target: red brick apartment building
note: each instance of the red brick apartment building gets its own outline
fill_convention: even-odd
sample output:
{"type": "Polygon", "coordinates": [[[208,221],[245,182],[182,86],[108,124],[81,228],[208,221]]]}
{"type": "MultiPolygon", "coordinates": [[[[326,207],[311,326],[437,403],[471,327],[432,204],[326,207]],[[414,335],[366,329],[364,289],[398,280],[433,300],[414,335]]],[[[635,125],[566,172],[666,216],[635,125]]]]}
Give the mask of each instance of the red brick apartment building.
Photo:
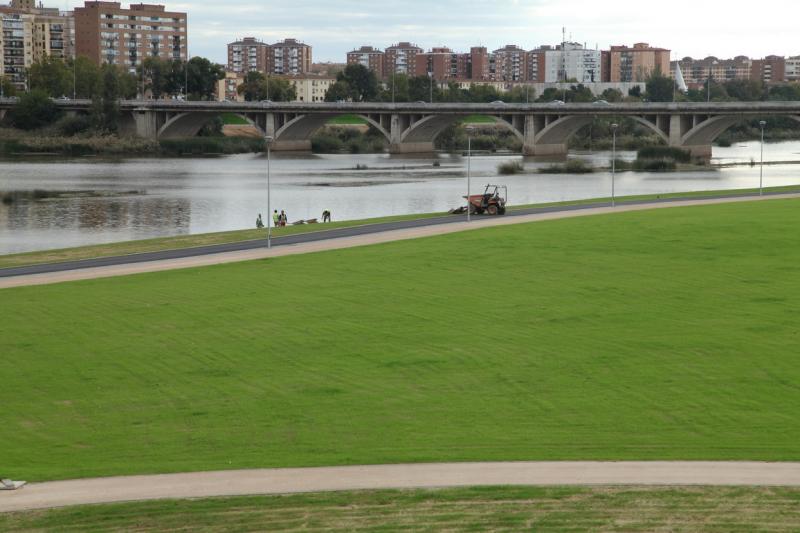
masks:
{"type": "Polygon", "coordinates": [[[119,2],[93,1],[85,1],[84,6],[75,9],[76,56],[85,56],[98,64],[106,63],[124,66],[132,71],[147,57],[158,57],[168,60],[186,60],[188,55],[187,13],[166,11],[165,6],[152,4],[131,4],[129,8],[123,8],[119,2]]]}

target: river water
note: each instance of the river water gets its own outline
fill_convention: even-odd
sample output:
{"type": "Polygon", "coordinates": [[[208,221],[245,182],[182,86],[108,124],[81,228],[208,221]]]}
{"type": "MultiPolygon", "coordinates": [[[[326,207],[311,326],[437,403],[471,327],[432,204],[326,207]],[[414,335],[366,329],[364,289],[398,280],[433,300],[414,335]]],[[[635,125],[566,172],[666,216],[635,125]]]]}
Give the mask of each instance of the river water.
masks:
{"type": "MultiPolygon", "coordinates": [[[[0,196],[14,196],[10,203],[0,203],[0,254],[157,237],[252,228],[259,212],[267,216],[266,157],[250,154],[212,158],[149,159],[51,158],[0,160],[0,196]]],[[[274,154],[271,163],[272,207],[287,212],[290,221],[320,217],[324,208],[332,211],[334,220],[444,211],[458,206],[466,190],[466,157],[442,154],[426,158],[383,155],[296,155],[274,154]]],[[[609,172],[580,175],[537,174],[536,169],[551,163],[526,159],[524,174],[497,177],[497,165],[506,161],[523,159],[514,155],[484,155],[471,157],[473,192],[489,182],[508,185],[509,204],[525,204],[609,196],[612,179],[609,172]]],[[[617,173],[616,194],[627,195],[754,187],[758,186],[759,167],[747,165],[703,171],[674,173],[617,173]]],[[[714,163],[748,163],[761,158],[758,141],[714,149],[714,163]]],[[[800,166],[787,163],[765,166],[765,186],[800,184],[800,166]]],[[[800,161],[800,141],[764,145],[764,157],[767,162],[800,161]]],[[[586,159],[597,165],[608,165],[610,152],[572,153],[569,157],[586,159]]],[[[621,152],[621,158],[634,159],[634,152],[621,152]]]]}

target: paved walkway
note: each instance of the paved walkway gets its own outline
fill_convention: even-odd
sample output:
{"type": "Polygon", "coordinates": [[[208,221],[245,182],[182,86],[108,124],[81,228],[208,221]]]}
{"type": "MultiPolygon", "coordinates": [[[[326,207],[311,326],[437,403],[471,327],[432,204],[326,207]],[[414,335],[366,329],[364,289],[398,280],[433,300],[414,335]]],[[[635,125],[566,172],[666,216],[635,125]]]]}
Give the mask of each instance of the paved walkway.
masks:
{"type": "Polygon", "coordinates": [[[6,277],[0,277],[0,289],[23,286],[40,285],[151,272],[204,266],[354,247],[486,228],[491,227],[602,214],[737,202],[764,201],[775,199],[800,198],[800,194],[775,194],[762,197],[749,196],[680,200],[619,205],[614,208],[609,206],[577,209],[573,206],[563,211],[552,211],[523,215],[481,219],[472,223],[456,222],[400,229],[279,246],[271,249],[259,248],[163,260],[157,260],[54,272],[6,277]]]}
{"type": "Polygon", "coordinates": [[[722,462],[508,462],[504,463],[469,463],[390,465],[247,470],[88,479],[31,484],[17,491],[0,493],[0,512],[28,510],[77,505],[161,499],[174,499],[350,490],[428,488],[482,486],[632,485],[783,486],[800,487],[800,463],[722,462]]]}

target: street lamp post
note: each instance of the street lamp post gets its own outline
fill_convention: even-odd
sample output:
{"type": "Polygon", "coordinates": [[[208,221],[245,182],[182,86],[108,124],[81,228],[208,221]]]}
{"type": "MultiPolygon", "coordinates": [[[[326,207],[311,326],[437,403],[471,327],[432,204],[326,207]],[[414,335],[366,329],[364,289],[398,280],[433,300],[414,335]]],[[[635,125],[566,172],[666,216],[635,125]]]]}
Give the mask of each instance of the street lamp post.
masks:
{"type": "Polygon", "coordinates": [[[393,105],[395,102],[396,88],[395,90],[396,84],[395,86],[396,80],[396,67],[392,72],[392,101],[393,105]]]}
{"type": "Polygon", "coordinates": [[[611,203],[612,207],[615,207],[615,178],[616,156],[616,133],[617,135],[618,124],[614,123],[611,125],[612,133],[612,169],[611,192],[611,203]]]}
{"type": "Polygon", "coordinates": [[[431,70],[428,74],[430,81],[430,102],[432,105],[433,101],[433,73],[431,70]]]}
{"type": "Polygon", "coordinates": [[[767,122],[763,120],[759,122],[761,133],[761,139],[760,176],[759,195],[763,197],[763,177],[764,155],[764,130],[767,122]]]}
{"type": "Polygon", "coordinates": [[[468,140],[468,155],[467,178],[467,222],[471,222],[471,204],[470,200],[471,192],[471,140],[472,134],[475,129],[473,126],[469,126],[466,128],[468,140]]]}
{"type": "Polygon", "coordinates": [[[77,76],[77,58],[73,60],[73,100],[76,100],[77,76]]]}
{"type": "Polygon", "coordinates": [[[268,231],[267,242],[267,248],[270,249],[271,247],[272,215],[271,204],[271,188],[270,171],[271,149],[271,145],[274,139],[272,136],[266,136],[265,141],[267,152],[267,215],[268,213],[267,222],[268,231]]]}

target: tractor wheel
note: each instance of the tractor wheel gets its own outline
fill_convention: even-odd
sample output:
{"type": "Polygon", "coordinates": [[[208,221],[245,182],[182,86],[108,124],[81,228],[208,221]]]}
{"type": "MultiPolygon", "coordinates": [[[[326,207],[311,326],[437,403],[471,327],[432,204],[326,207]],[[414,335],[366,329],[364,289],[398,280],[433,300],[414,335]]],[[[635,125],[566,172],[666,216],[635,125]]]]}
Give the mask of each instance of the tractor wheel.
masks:
{"type": "Polygon", "coordinates": [[[488,215],[492,216],[496,216],[498,213],[498,207],[495,205],[491,205],[487,207],[487,211],[488,215]]]}

